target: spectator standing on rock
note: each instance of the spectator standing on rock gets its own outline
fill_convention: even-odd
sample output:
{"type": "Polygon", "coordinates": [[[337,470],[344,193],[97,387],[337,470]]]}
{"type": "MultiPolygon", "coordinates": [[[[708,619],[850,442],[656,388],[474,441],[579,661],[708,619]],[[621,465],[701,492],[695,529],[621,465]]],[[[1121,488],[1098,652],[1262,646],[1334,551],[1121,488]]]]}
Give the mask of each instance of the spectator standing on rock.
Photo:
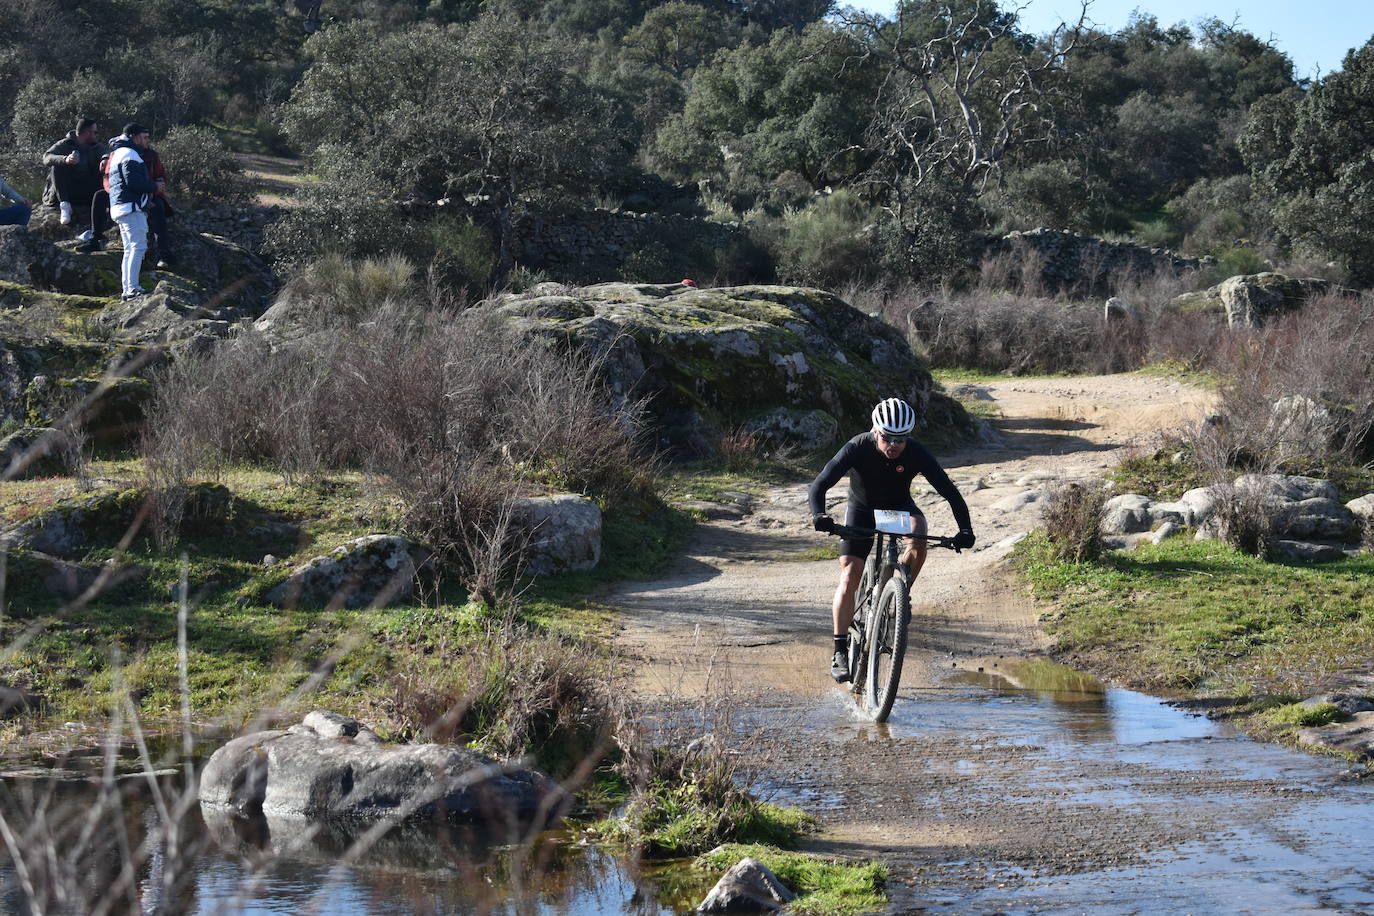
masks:
{"type": "Polygon", "coordinates": [[[32,209],[28,200],[19,192],[10,186],[4,179],[0,176],[0,203],[7,203],[7,206],[0,207],[0,225],[16,225],[27,226],[32,213],[32,209]]]}
{"type": "Polygon", "coordinates": [[[149,130],[135,122],[126,125],[121,136],[116,138],[107,167],[111,215],[119,227],[124,250],[122,265],[122,299],[129,300],[145,294],[139,283],[142,262],[147,248],[148,220],[147,211],[153,195],[162,189],[162,183],[150,179],[141,153],[148,148],[150,140],[149,130]]]}
{"type": "MultiPolygon", "coordinates": [[[[146,258],[154,260],[158,268],[167,268],[173,263],[167,229],[167,220],[174,212],[165,193],[167,175],[158,153],[151,146],[139,152],[145,164],[148,177],[162,186],[152,197],[148,208],[149,242],[146,258]]],[[[80,236],[83,241],[79,251],[100,251],[104,249],[103,236],[111,221],[109,188],[110,182],[107,168],[102,176],[103,186],[93,197],[91,207],[91,229],[80,236]]],[[[111,140],[112,148],[119,138],[115,138],[111,140]]]]}
{"type": "Polygon", "coordinates": [[[59,208],[61,224],[72,223],[74,204],[89,205],[97,192],[101,189],[100,166],[101,159],[108,151],[108,147],[96,139],[97,122],[89,118],[81,118],[74,129],[50,147],[43,157],[43,164],[49,168],[48,182],[43,197],[44,203],[59,208]]]}

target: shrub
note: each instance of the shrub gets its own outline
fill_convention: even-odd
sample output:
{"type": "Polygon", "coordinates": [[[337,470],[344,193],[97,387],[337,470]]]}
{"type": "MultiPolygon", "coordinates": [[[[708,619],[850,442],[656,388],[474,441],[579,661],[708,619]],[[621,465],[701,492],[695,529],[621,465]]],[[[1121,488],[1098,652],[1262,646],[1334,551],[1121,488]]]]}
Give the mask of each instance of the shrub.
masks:
{"type": "Polygon", "coordinates": [[[866,276],[876,276],[880,267],[873,236],[879,219],[878,210],[867,205],[855,194],[843,190],[817,198],[810,206],[800,209],[789,209],[784,215],[776,245],[776,256],[780,277],[785,283],[830,288],[866,276]]]}
{"type": "Polygon", "coordinates": [[[446,284],[479,295],[484,292],[491,279],[496,259],[492,240],[485,231],[470,219],[451,215],[442,215],[432,220],[427,226],[434,255],[433,269],[446,284]]]}
{"type": "Polygon", "coordinates": [[[201,358],[180,361],[156,379],[143,450],[150,465],[167,468],[169,478],[240,462],[264,464],[293,479],[336,467],[362,470],[402,505],[404,531],[438,551],[441,560],[469,579],[486,560],[471,549],[493,528],[518,488],[537,485],[612,497],[628,492],[641,495],[650,490],[649,470],[635,448],[642,410],[635,402],[612,405],[589,361],[557,355],[482,314],[426,308],[424,302],[389,300],[352,322],[343,321],[294,345],[274,349],[251,332],[201,358]]]}
{"type": "Polygon", "coordinates": [[[762,437],[757,433],[741,426],[724,432],[720,437],[718,449],[728,471],[739,473],[755,469],[764,457],[764,443],[762,437]]]}
{"type": "Polygon", "coordinates": [[[311,303],[321,325],[336,325],[342,322],[354,323],[383,303],[409,300],[414,294],[415,267],[401,255],[351,260],[336,254],[329,254],[294,273],[284,286],[279,298],[311,303]]]}
{"type": "Polygon", "coordinates": [[[376,257],[397,254],[413,256],[415,252],[427,252],[429,240],[424,224],[407,216],[398,203],[396,193],[364,163],[358,162],[351,167],[336,160],[317,181],[304,185],[293,198],[294,205],[267,228],[265,248],[268,254],[286,266],[300,266],[331,252],[346,258],[376,257]]]}
{"type": "Polygon", "coordinates": [[[168,192],[172,197],[198,207],[217,204],[236,206],[247,204],[251,198],[251,189],[237,161],[210,128],[196,126],[173,127],[156,145],[169,177],[168,192]]]}
{"type": "Polygon", "coordinates": [[[67,80],[59,80],[46,76],[35,76],[20,92],[14,103],[14,112],[11,130],[20,154],[34,164],[48,147],[73,129],[78,118],[89,117],[98,120],[101,140],[117,135],[124,123],[144,119],[152,96],[148,93],[130,96],[112,87],[103,78],[88,70],[80,70],[67,80]]]}
{"type": "Polygon", "coordinates": [[[1048,542],[1050,557],[1058,562],[1084,563],[1096,559],[1102,552],[1101,529],[1103,507],[1107,498],[1107,490],[1102,484],[1094,482],[1085,484],[1071,483],[1061,485],[1051,490],[1044,503],[1043,525],[1048,542]]]}

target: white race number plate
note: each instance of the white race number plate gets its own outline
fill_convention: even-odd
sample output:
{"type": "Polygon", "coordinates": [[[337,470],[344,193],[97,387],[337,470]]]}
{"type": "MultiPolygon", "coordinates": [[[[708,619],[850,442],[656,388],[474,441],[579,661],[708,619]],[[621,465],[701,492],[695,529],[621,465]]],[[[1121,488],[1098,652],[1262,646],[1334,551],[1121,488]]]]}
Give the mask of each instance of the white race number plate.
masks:
{"type": "Polygon", "coordinates": [[[904,535],[914,533],[913,518],[909,512],[897,510],[875,510],[875,529],[886,533],[904,535]]]}

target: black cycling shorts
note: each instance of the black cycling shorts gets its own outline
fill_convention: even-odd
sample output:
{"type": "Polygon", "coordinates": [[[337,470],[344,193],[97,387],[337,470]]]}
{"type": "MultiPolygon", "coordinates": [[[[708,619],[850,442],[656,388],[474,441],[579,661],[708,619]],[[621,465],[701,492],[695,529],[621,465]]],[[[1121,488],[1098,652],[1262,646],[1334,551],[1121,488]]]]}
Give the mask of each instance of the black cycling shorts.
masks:
{"type": "MultiPolygon", "coordinates": [[[[875,525],[874,509],[864,505],[850,502],[846,511],[845,526],[871,528],[875,525]]],[[[874,538],[857,539],[841,538],[840,556],[849,556],[863,559],[867,557],[872,549],[874,538]]],[[[909,499],[906,505],[882,507],[910,512],[913,516],[923,519],[923,514],[916,505],[914,499],[909,499]]]]}

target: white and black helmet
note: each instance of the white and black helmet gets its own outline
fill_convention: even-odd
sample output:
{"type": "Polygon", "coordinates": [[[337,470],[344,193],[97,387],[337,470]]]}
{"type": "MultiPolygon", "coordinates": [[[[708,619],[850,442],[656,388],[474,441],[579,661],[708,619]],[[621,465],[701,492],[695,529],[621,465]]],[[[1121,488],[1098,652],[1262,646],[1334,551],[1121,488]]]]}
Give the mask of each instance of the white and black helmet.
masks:
{"type": "Polygon", "coordinates": [[[889,398],[882,401],[873,409],[872,420],[878,431],[888,437],[904,436],[910,433],[915,426],[916,416],[914,409],[904,401],[898,398],[889,398]]]}

